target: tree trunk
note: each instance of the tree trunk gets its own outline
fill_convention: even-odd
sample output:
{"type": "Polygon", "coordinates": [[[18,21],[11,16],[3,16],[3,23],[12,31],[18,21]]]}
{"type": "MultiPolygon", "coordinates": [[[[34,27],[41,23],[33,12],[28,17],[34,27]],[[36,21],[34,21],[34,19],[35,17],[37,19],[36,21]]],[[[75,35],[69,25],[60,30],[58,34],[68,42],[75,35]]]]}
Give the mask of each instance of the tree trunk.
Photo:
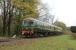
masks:
{"type": "Polygon", "coordinates": [[[4,10],[3,15],[3,37],[6,32],[6,12],[5,14],[6,10],[5,5],[6,4],[4,0],[3,3],[4,3],[3,7],[4,5],[3,12],[4,10]]]}
{"type": "Polygon", "coordinates": [[[11,4],[11,0],[8,0],[8,8],[9,12],[8,17],[9,17],[8,22],[8,36],[10,36],[11,30],[11,23],[12,19],[13,11],[14,6],[12,5],[11,4]]]}

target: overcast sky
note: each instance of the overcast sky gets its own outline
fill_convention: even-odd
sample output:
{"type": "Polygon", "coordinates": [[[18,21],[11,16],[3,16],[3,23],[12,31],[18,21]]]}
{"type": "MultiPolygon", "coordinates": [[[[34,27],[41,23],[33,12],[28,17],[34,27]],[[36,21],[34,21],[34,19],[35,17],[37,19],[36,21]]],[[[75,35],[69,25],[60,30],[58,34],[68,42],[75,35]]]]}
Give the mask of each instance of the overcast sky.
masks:
{"type": "Polygon", "coordinates": [[[57,19],[58,20],[64,22],[67,26],[76,25],[76,0],[42,0],[43,3],[47,3],[48,5],[49,10],[53,13],[51,14],[54,14],[57,19]],[[52,7],[52,12],[51,10],[52,7]]]}

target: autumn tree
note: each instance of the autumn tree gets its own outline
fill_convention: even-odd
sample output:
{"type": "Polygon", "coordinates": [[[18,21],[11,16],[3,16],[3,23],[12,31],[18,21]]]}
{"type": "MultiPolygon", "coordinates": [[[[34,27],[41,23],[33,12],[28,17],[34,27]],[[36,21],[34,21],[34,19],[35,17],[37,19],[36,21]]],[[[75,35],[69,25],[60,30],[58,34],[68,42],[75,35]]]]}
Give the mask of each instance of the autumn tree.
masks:
{"type": "Polygon", "coordinates": [[[8,33],[8,35],[10,35],[10,31],[11,21],[13,14],[13,10],[14,6],[11,4],[11,0],[0,0],[0,5],[2,12],[3,24],[3,34],[4,36],[7,31],[8,33]]]}
{"type": "Polygon", "coordinates": [[[17,31],[18,31],[21,24],[20,25],[21,20],[27,17],[36,17],[36,13],[37,11],[36,10],[38,1],[36,0],[0,0],[1,2],[0,1],[1,5],[2,10],[1,8],[2,11],[3,21],[3,36],[6,32],[7,31],[8,31],[8,35],[10,35],[11,31],[10,33],[11,30],[11,27],[14,27],[11,25],[13,25],[16,27],[17,31]],[[12,24],[12,22],[13,22],[13,23],[12,24]],[[15,22],[15,25],[14,24],[15,22]]]}
{"type": "Polygon", "coordinates": [[[66,25],[62,22],[58,21],[57,21],[53,23],[55,24],[54,25],[61,27],[63,29],[67,29],[66,25]]]}
{"type": "Polygon", "coordinates": [[[0,6],[2,7],[3,11],[2,14],[3,12],[2,17],[3,15],[3,36],[5,32],[6,33],[5,29],[6,31],[6,12],[5,14],[6,10],[6,2],[7,1],[3,0],[4,1],[0,0],[0,6]],[[1,6],[1,5],[2,5],[3,6],[1,6]]]}

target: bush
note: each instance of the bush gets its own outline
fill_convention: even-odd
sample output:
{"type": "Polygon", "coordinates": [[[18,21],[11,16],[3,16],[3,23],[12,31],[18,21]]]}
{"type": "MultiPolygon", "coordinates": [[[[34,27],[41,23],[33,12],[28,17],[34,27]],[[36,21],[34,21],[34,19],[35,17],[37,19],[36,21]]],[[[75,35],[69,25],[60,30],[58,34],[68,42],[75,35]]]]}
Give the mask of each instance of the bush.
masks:
{"type": "Polygon", "coordinates": [[[76,33],[72,33],[72,38],[76,40],[76,33]]]}

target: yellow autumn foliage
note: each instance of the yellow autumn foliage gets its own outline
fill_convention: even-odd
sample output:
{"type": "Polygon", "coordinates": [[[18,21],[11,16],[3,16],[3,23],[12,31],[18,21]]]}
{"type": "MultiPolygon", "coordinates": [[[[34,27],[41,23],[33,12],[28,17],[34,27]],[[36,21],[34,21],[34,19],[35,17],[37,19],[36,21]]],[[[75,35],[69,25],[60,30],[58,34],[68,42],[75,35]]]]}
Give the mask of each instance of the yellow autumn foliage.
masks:
{"type": "Polygon", "coordinates": [[[18,8],[23,9],[26,13],[26,14],[21,16],[22,18],[31,17],[36,17],[36,12],[38,11],[36,11],[38,3],[38,0],[12,0],[12,3],[18,8]]]}

